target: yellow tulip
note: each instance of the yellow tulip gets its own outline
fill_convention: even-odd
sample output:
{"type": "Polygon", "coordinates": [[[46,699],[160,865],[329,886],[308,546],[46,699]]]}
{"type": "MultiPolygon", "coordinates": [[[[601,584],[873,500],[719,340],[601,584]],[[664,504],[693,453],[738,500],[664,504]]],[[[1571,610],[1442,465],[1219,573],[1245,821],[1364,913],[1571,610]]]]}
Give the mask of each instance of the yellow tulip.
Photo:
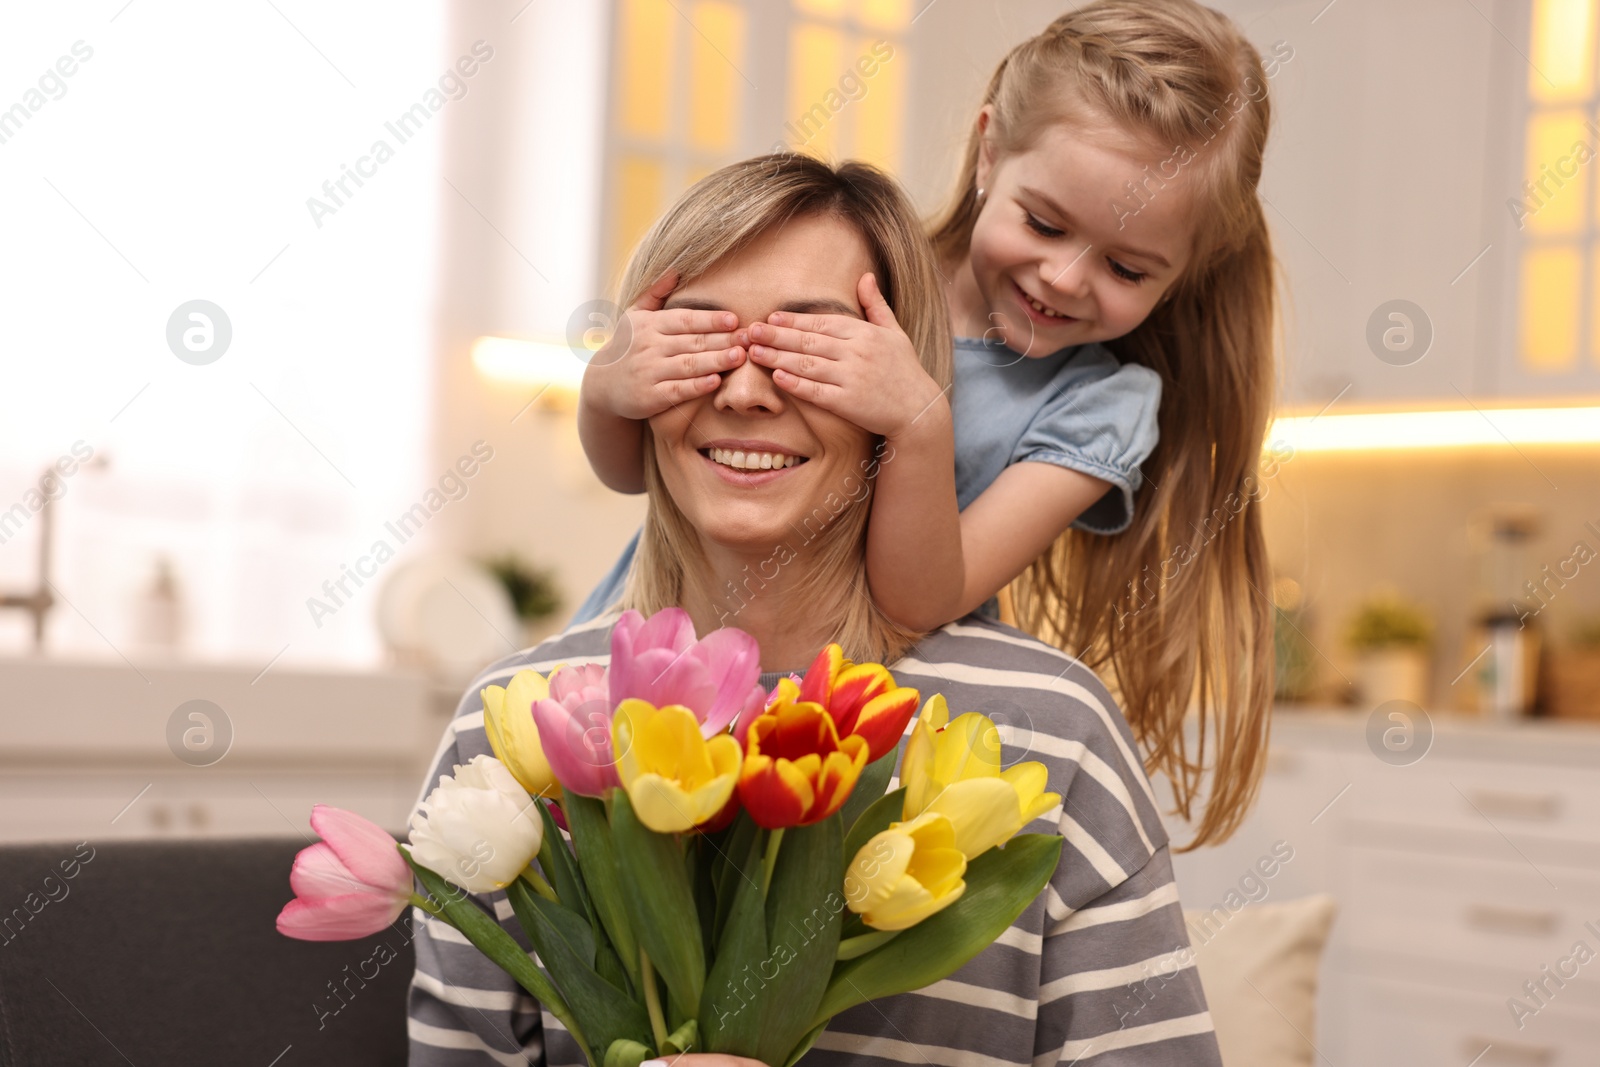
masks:
{"type": "Polygon", "coordinates": [[[560,785],[544,753],[532,712],[533,702],[550,697],[547,678],[530,669],[515,673],[507,688],[492,685],[481,690],[484,712],[484,726],[493,753],[531,796],[553,798],[561,796],[560,785]]]}
{"type": "Polygon", "coordinates": [[[930,813],[896,824],[871,838],[857,853],[845,874],[846,905],[874,929],[890,931],[906,929],[955,902],[965,891],[964,875],[967,860],[955,845],[955,830],[950,820],[942,814],[930,813]]]}
{"type": "Polygon", "coordinates": [[[629,698],[619,704],[612,720],[613,744],[620,780],[640,821],[651,830],[665,833],[686,831],[715,817],[728,802],[736,785],[741,762],[741,746],[731,734],[717,733],[708,740],[702,737],[700,723],[693,711],[677,704],[658,708],[644,700],[629,698]]]}
{"type": "Polygon", "coordinates": [[[1049,777],[1044,765],[1036,761],[1021,762],[1002,771],[999,732],[993,721],[978,713],[966,713],[951,721],[942,694],[928,700],[907,745],[901,779],[907,790],[902,815],[908,821],[929,812],[946,816],[952,824],[957,847],[969,860],[1010,839],[1027,824],[1060,803],[1061,795],[1045,791],[1049,777]]]}

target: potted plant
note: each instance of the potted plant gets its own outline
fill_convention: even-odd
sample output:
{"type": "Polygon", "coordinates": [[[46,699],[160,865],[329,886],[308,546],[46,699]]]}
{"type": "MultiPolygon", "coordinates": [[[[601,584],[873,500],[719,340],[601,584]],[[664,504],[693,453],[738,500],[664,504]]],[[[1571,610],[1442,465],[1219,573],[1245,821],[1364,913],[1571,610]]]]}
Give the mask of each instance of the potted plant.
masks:
{"type": "Polygon", "coordinates": [[[1569,640],[1550,657],[1548,712],[1555,717],[1600,719],[1600,615],[1594,615],[1578,621],[1569,632],[1569,640]]]}
{"type": "Polygon", "coordinates": [[[530,566],[514,553],[508,552],[497,557],[483,560],[483,564],[503,585],[523,626],[523,638],[526,645],[536,644],[553,632],[557,613],[562,608],[562,599],[552,571],[530,566]]]}
{"type": "Polygon", "coordinates": [[[1420,706],[1427,702],[1429,654],[1433,630],[1432,622],[1421,608],[1392,593],[1382,593],[1370,597],[1360,605],[1351,620],[1346,635],[1347,643],[1357,655],[1354,682],[1359,702],[1369,708],[1390,700],[1405,700],[1420,706]]]}

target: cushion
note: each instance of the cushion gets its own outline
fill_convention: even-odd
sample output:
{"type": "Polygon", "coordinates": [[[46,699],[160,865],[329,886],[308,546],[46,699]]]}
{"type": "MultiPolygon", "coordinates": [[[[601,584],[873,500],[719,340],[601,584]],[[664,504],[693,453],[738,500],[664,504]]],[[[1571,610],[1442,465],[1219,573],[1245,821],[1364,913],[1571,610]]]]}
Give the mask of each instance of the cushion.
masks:
{"type": "Polygon", "coordinates": [[[292,895],[287,876],[304,839],[214,840],[11,845],[0,847],[0,1067],[154,1064],[402,1065],[406,1059],[406,998],[413,969],[409,908],[392,927],[364,941],[307,943],[279,935],[273,921],[292,895]]]}
{"type": "Polygon", "coordinates": [[[1185,910],[1185,918],[1196,953],[1196,965],[1208,1002],[1224,1064],[1235,1067],[1310,1067],[1314,1063],[1315,1011],[1319,962],[1337,909],[1332,896],[1318,895],[1296,900],[1249,905],[1218,922],[1218,914],[1185,910]]]}

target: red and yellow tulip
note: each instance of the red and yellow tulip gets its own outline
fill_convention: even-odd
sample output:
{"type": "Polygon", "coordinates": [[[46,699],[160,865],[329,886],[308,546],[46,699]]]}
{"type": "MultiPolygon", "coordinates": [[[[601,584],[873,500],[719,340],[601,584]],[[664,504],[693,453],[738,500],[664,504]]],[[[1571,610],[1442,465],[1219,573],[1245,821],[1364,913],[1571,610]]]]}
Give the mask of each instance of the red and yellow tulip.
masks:
{"type": "Polygon", "coordinates": [[[810,702],[819,705],[833,721],[839,738],[859,736],[867,743],[869,763],[874,761],[895,748],[917,706],[921,695],[915,688],[897,686],[891,674],[883,665],[875,663],[857,664],[845,658],[838,643],[824,647],[798,685],[792,678],[780,679],[768,708],[784,703],[810,702]]]}
{"type": "Polygon", "coordinates": [[[770,829],[807,825],[829,817],[844,804],[870,757],[868,741],[859,735],[840,737],[834,720],[819,703],[787,699],[789,692],[782,692],[779,699],[751,722],[746,737],[747,746],[739,783],[739,799],[757,825],[770,829]]]}

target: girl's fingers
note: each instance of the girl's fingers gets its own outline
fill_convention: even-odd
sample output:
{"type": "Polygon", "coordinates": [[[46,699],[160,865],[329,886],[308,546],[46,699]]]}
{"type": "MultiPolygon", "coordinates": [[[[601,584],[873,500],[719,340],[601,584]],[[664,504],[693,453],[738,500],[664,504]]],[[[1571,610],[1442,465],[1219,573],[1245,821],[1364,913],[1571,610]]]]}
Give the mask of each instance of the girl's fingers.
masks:
{"type": "Polygon", "coordinates": [[[686,402],[707,394],[715,390],[722,381],[721,374],[711,374],[698,377],[666,380],[658,385],[659,394],[668,406],[686,402]]]}
{"type": "Polygon", "coordinates": [[[686,334],[731,332],[738,326],[738,318],[733,312],[678,308],[659,313],[654,324],[658,332],[665,334],[686,334]]]}
{"type": "MultiPolygon", "coordinates": [[[[839,359],[847,353],[848,347],[845,338],[789,326],[783,326],[770,323],[756,323],[749,326],[748,333],[753,347],[757,345],[769,348],[809,354],[828,359],[839,359]]],[[[813,318],[813,316],[798,316],[798,318],[813,318]]]]}
{"type": "Polygon", "coordinates": [[[836,360],[809,353],[778,349],[753,344],[749,350],[750,359],[762,366],[788,373],[796,377],[834,386],[842,385],[844,381],[841,364],[836,360]]]}
{"type": "Polygon", "coordinates": [[[875,275],[868,272],[858,281],[858,294],[869,322],[881,327],[898,329],[898,324],[893,312],[884,298],[877,284],[875,275]]]}
{"type": "Polygon", "coordinates": [[[681,334],[664,334],[660,336],[654,349],[665,359],[672,360],[683,354],[698,353],[712,355],[724,353],[730,348],[739,347],[738,332],[701,332],[681,334]]]}
{"type": "Polygon", "coordinates": [[[834,314],[798,313],[779,311],[768,315],[767,323],[774,326],[798,330],[802,332],[843,339],[854,336],[858,330],[862,320],[854,316],[834,314]]]}
{"type": "Polygon", "coordinates": [[[733,369],[743,362],[745,355],[744,349],[735,346],[706,351],[693,351],[665,358],[660,362],[661,380],[684,380],[697,378],[708,374],[717,375],[733,369]]]}
{"type": "Polygon", "coordinates": [[[635,303],[632,309],[647,311],[658,311],[666,299],[677,285],[677,272],[673,269],[669,269],[649,287],[646,291],[635,303]]]}
{"type": "Polygon", "coordinates": [[[814,404],[827,410],[834,410],[846,395],[846,390],[840,386],[800,376],[778,368],[773,375],[773,380],[786,392],[801,400],[814,404]]]}

